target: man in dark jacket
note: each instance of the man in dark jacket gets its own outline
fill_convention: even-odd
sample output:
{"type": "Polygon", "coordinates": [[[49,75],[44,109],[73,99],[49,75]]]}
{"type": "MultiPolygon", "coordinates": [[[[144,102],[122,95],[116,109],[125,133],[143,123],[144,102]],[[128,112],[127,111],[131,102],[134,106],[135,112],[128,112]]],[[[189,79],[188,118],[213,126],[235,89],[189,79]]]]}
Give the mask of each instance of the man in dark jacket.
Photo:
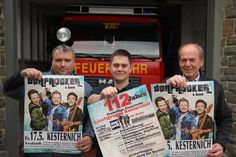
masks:
{"type": "Polygon", "coordinates": [[[200,69],[204,64],[204,56],[202,48],[197,44],[190,43],[190,44],[183,45],[179,50],[179,66],[181,70],[182,74],[183,75],[176,75],[166,80],[166,83],[170,84],[170,85],[175,87],[180,88],[185,86],[186,81],[214,81],[214,92],[215,96],[214,100],[215,104],[214,111],[214,117],[216,124],[216,134],[212,148],[208,153],[207,155],[210,157],[218,157],[222,156],[227,144],[229,140],[229,136],[231,132],[232,126],[232,113],[225,100],[223,89],[219,82],[215,80],[206,78],[200,73],[200,69]]]}
{"type": "MultiPolygon", "coordinates": [[[[75,55],[73,49],[72,50],[69,46],[63,45],[59,45],[53,50],[52,55],[52,63],[51,70],[47,72],[42,73],[42,72],[34,68],[27,68],[20,71],[19,71],[8,79],[6,81],[4,85],[4,93],[8,96],[15,99],[20,100],[23,102],[24,98],[24,77],[39,79],[44,75],[73,75],[75,64],[75,55]]],[[[86,104],[84,104],[85,107],[84,112],[83,138],[79,141],[77,143],[76,147],[82,151],[83,152],[87,152],[91,149],[93,141],[92,140],[94,137],[94,133],[91,122],[88,115],[87,111],[86,104]]],[[[74,156],[71,154],[49,153],[28,153],[24,155],[27,155],[31,157],[65,157],[74,156]]],[[[87,101],[88,96],[89,96],[92,89],[90,85],[86,82],[84,82],[85,91],[84,98],[84,102],[86,103],[87,101]]],[[[24,108],[23,104],[20,108],[24,108]]],[[[73,155],[75,156],[79,156],[78,154],[73,155]]],[[[23,127],[23,124],[21,124],[21,127],[23,127]]],[[[22,122],[20,123],[23,123],[23,119],[22,122]]]]}

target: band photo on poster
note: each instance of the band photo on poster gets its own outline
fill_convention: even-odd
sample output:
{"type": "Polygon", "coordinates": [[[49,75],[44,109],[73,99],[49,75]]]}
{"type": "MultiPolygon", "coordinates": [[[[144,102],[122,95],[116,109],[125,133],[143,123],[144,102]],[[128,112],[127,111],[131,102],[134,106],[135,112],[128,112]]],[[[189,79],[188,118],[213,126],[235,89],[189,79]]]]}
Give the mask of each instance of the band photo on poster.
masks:
{"type": "Polygon", "coordinates": [[[74,147],[76,142],[81,139],[82,135],[83,124],[82,123],[84,89],[84,77],[80,76],[68,76],[62,75],[58,76],[54,75],[44,75],[40,80],[25,78],[25,101],[24,124],[24,152],[48,152],[71,153],[80,153],[80,151],[74,147]]]}
{"type": "Polygon", "coordinates": [[[166,84],[151,84],[152,96],[152,101],[156,108],[156,115],[158,119],[164,135],[168,148],[170,152],[170,156],[174,157],[181,156],[186,156],[202,157],[206,156],[207,152],[211,147],[213,142],[214,130],[214,85],[213,81],[201,81],[197,82],[187,82],[186,87],[182,88],[178,88],[172,87],[166,84]]]}

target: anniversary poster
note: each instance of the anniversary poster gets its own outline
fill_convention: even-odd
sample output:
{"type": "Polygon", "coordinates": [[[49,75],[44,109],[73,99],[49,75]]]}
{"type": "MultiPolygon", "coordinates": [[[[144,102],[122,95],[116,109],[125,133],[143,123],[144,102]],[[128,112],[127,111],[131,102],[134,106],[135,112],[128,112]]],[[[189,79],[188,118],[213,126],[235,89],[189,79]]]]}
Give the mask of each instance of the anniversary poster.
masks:
{"type": "Polygon", "coordinates": [[[25,102],[24,125],[24,152],[48,152],[71,153],[81,153],[75,147],[76,141],[80,140],[82,136],[82,121],[84,90],[84,77],[80,76],[56,75],[43,75],[42,79],[38,80],[34,79],[25,78],[25,102]]]}
{"type": "Polygon", "coordinates": [[[166,144],[159,124],[157,118],[155,114],[154,107],[151,101],[149,94],[145,85],[138,87],[119,94],[113,97],[101,100],[95,103],[88,106],[88,110],[98,142],[104,157],[136,157],[147,156],[151,157],[166,156],[166,144]]]}
{"type": "Polygon", "coordinates": [[[184,156],[201,157],[205,157],[208,150],[212,147],[214,128],[214,85],[213,81],[201,81],[197,82],[187,82],[186,87],[182,88],[175,88],[170,86],[166,84],[151,84],[152,96],[152,101],[156,108],[156,114],[163,132],[165,138],[167,143],[168,149],[170,152],[170,156],[175,157],[184,156]]]}

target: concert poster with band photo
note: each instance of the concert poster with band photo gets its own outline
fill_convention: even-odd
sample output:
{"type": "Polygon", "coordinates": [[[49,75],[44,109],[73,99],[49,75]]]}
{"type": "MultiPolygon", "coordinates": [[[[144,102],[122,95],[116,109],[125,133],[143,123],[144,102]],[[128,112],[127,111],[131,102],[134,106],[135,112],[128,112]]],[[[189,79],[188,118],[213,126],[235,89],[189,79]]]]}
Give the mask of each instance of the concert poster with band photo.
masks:
{"type": "Polygon", "coordinates": [[[41,80],[26,78],[25,76],[25,84],[24,129],[24,152],[27,153],[53,152],[62,153],[78,154],[81,153],[75,146],[76,142],[81,139],[83,126],[82,122],[82,118],[84,101],[84,77],[76,75],[43,75],[41,80]]]}
{"type": "Polygon", "coordinates": [[[110,98],[106,98],[88,106],[88,110],[98,142],[104,157],[138,157],[145,156],[149,157],[154,156],[156,157],[161,156],[166,156],[166,143],[155,113],[153,104],[152,103],[149,94],[145,85],[140,86],[118,94],[115,96],[110,98]]]}
{"type": "Polygon", "coordinates": [[[171,157],[184,156],[201,157],[205,157],[209,149],[211,149],[213,141],[214,125],[214,81],[199,81],[197,82],[187,82],[185,88],[174,88],[167,84],[152,84],[151,86],[152,100],[155,107],[156,115],[158,119],[164,135],[167,145],[171,157]]]}

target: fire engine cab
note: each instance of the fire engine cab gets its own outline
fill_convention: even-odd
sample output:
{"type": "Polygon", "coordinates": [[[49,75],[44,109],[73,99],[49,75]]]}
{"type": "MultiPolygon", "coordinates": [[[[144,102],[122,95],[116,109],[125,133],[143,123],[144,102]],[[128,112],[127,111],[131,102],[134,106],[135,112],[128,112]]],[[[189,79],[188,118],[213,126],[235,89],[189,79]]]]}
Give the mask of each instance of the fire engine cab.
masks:
{"type": "Polygon", "coordinates": [[[76,65],[75,70],[78,75],[84,75],[87,82],[92,86],[96,86],[99,84],[108,84],[112,83],[111,75],[109,71],[109,60],[112,53],[113,52],[118,49],[124,49],[130,52],[132,56],[133,70],[130,76],[130,83],[137,85],[146,84],[150,91],[150,84],[160,82],[164,77],[164,66],[162,54],[162,49],[160,25],[158,18],[158,9],[149,7],[132,7],[82,6],[67,6],[65,9],[66,13],[61,26],[66,27],[71,31],[71,39],[69,40],[70,44],[75,51],[76,57],[76,65]]]}

